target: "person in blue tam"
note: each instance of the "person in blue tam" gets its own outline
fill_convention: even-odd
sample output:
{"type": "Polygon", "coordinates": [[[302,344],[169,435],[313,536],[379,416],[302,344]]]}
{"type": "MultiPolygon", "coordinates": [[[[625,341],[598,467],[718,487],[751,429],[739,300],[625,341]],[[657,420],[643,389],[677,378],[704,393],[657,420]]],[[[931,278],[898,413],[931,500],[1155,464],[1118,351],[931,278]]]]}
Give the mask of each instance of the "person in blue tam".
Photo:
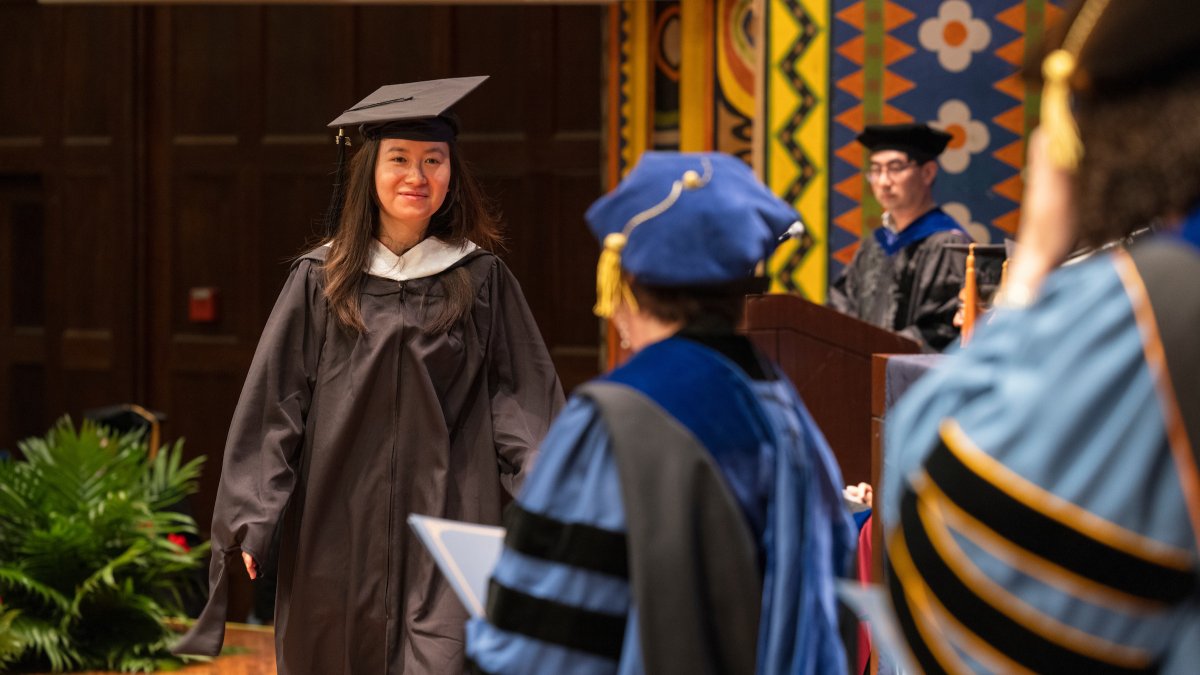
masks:
{"type": "Polygon", "coordinates": [[[1152,3],[1087,0],[1070,8],[1033,65],[1044,77],[1042,124],[1031,138],[1026,187],[1016,249],[990,322],[976,330],[969,347],[956,353],[907,392],[887,420],[883,504],[893,604],[914,658],[925,673],[1196,673],[1200,662],[1200,377],[1200,128],[1200,6],[1192,0],[1162,0],[1152,3]],[[1058,266],[1078,242],[1092,246],[1118,239],[1155,221],[1160,232],[1071,265],[1058,266]]]}
{"type": "Polygon", "coordinates": [[[590,207],[586,220],[605,247],[599,264],[597,315],[611,319],[634,354],[626,364],[576,390],[548,434],[535,467],[509,515],[504,552],[491,578],[486,617],[469,622],[467,656],[480,673],[844,673],[846,664],[837,629],[834,581],[847,565],[854,529],[841,501],[842,477],[830,450],[789,381],[746,338],[735,333],[745,293],[764,286],[756,271],[797,216],[794,210],[767,190],[744,163],[729,155],[650,152],[619,186],[590,207]]]}
{"type": "Polygon", "coordinates": [[[969,243],[972,239],[958,223],[935,204],[932,189],[938,170],[937,156],[947,147],[952,135],[923,124],[867,125],[857,140],[869,150],[868,180],[875,198],[883,208],[882,225],[862,240],[855,255],[830,288],[829,305],[841,312],[917,341],[925,351],[941,351],[959,335],[952,321],[958,307],[957,297],[965,275],[966,253],[945,245],[969,243]]]}

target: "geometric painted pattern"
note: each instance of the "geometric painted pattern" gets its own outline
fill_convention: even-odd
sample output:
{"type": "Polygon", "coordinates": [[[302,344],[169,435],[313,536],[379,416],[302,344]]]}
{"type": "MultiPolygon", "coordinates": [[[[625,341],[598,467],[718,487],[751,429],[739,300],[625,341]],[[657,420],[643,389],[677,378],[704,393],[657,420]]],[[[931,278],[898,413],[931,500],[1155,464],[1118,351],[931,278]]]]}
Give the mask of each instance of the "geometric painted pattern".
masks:
{"type": "Polygon", "coordinates": [[[911,56],[915,51],[913,47],[895,36],[896,32],[912,22],[916,15],[898,3],[881,0],[834,1],[836,19],[833,28],[833,125],[830,162],[832,170],[831,214],[832,218],[830,276],[834,279],[850,261],[862,237],[879,225],[880,210],[870,194],[864,171],[868,158],[855,138],[866,124],[907,122],[913,120],[911,115],[893,105],[894,99],[914,89],[916,84],[892,70],[896,63],[911,56]]]}
{"type": "Polygon", "coordinates": [[[768,73],[763,77],[766,115],[762,152],[764,181],[776,194],[796,207],[807,229],[805,237],[790,240],[781,245],[768,263],[773,290],[798,293],[817,302],[824,299],[828,281],[828,148],[829,144],[828,95],[829,88],[828,3],[809,0],[772,0],[764,2],[767,42],[765,46],[768,73]]]}
{"type": "Polygon", "coordinates": [[[609,22],[609,90],[608,113],[609,128],[608,141],[608,186],[613,187],[635,165],[651,141],[653,127],[651,69],[650,34],[651,28],[650,6],[637,0],[624,0],[610,7],[609,22]]]}
{"type": "Polygon", "coordinates": [[[999,241],[1016,233],[1022,189],[1021,176],[1026,138],[1037,120],[1037,101],[1018,75],[1030,44],[1036,44],[1047,22],[1061,13],[1055,5],[1044,0],[942,0],[936,1],[834,0],[833,57],[834,100],[832,114],[831,279],[849,262],[863,236],[879,225],[880,212],[862,173],[868,158],[853,138],[866,123],[926,122],[952,133],[950,145],[942,157],[933,196],[979,241],[999,241]]]}
{"type": "Polygon", "coordinates": [[[866,123],[926,122],[952,133],[949,149],[942,155],[933,197],[979,241],[999,241],[1015,233],[1023,187],[1021,180],[1026,138],[1037,122],[1038,100],[1019,77],[1019,69],[1049,23],[1061,16],[1061,0],[700,0],[704,18],[697,23],[688,3],[623,0],[610,9],[609,177],[614,181],[626,173],[646,147],[675,148],[680,126],[704,130],[700,145],[758,159],[763,180],[771,190],[795,206],[807,228],[807,237],[783,243],[768,262],[773,289],[799,293],[810,299],[824,302],[830,281],[840,275],[864,236],[878,226],[881,214],[863,174],[868,158],[854,139],[866,123]],[[680,73],[708,79],[702,100],[679,95],[680,73]],[[761,36],[755,28],[754,6],[764,12],[761,36]],[[752,78],[759,62],[768,71],[752,78]],[[703,59],[689,62],[687,55],[703,54],[703,59]]]}

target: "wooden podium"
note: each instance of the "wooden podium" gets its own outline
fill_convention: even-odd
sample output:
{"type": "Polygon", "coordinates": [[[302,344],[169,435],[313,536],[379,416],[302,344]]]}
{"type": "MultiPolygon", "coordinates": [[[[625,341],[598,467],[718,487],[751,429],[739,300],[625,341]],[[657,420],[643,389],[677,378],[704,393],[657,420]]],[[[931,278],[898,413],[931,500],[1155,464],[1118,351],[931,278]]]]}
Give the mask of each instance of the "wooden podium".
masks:
{"type": "Polygon", "coordinates": [[[920,346],[913,341],[793,295],[783,294],[748,295],[741,331],[781,366],[794,385],[828,441],[840,465],[846,483],[871,482],[879,470],[878,458],[872,458],[872,355],[877,353],[896,354],[920,353],[920,346]]]}

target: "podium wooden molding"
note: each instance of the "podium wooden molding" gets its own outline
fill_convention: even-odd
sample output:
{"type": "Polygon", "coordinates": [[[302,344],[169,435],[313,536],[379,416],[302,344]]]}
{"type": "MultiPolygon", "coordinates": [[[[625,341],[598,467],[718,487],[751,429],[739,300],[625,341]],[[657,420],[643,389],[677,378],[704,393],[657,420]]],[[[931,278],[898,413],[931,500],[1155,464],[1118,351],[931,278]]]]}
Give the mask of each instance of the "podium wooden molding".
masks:
{"type": "Polygon", "coordinates": [[[872,355],[877,353],[896,354],[920,353],[920,346],[916,342],[791,294],[748,295],[741,331],[781,366],[798,391],[833,450],[847,483],[870,482],[879,474],[878,460],[872,457],[872,355]]]}

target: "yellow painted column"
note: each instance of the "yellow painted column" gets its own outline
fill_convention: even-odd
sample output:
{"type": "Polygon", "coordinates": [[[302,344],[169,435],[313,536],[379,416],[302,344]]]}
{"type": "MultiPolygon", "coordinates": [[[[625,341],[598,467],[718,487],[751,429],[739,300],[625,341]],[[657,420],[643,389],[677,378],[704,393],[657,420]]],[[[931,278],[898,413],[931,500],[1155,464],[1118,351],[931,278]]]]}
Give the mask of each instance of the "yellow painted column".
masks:
{"type": "Polygon", "coordinates": [[[798,258],[799,241],[791,240],[780,246],[768,264],[774,292],[796,288],[803,296],[816,302],[823,302],[827,293],[829,215],[828,211],[829,75],[829,3],[822,0],[803,0],[797,9],[808,18],[802,23],[783,0],[761,0],[766,9],[764,31],[765,70],[760,94],[765,120],[756,127],[756,146],[761,147],[763,175],[772,191],[790,201],[799,213],[813,240],[812,248],[798,258]]]}
{"type": "Polygon", "coordinates": [[[714,28],[713,23],[714,0],[682,0],[680,4],[681,13],[680,118],[680,151],[706,151],[712,149],[713,59],[714,28]]]}
{"type": "Polygon", "coordinates": [[[617,81],[623,76],[620,94],[620,119],[626,120],[626,127],[617,131],[621,134],[621,178],[637,163],[641,155],[647,148],[650,140],[653,97],[652,62],[650,56],[651,14],[652,5],[641,0],[625,0],[622,4],[622,25],[618,27],[627,37],[618,47],[621,51],[617,81]]]}

